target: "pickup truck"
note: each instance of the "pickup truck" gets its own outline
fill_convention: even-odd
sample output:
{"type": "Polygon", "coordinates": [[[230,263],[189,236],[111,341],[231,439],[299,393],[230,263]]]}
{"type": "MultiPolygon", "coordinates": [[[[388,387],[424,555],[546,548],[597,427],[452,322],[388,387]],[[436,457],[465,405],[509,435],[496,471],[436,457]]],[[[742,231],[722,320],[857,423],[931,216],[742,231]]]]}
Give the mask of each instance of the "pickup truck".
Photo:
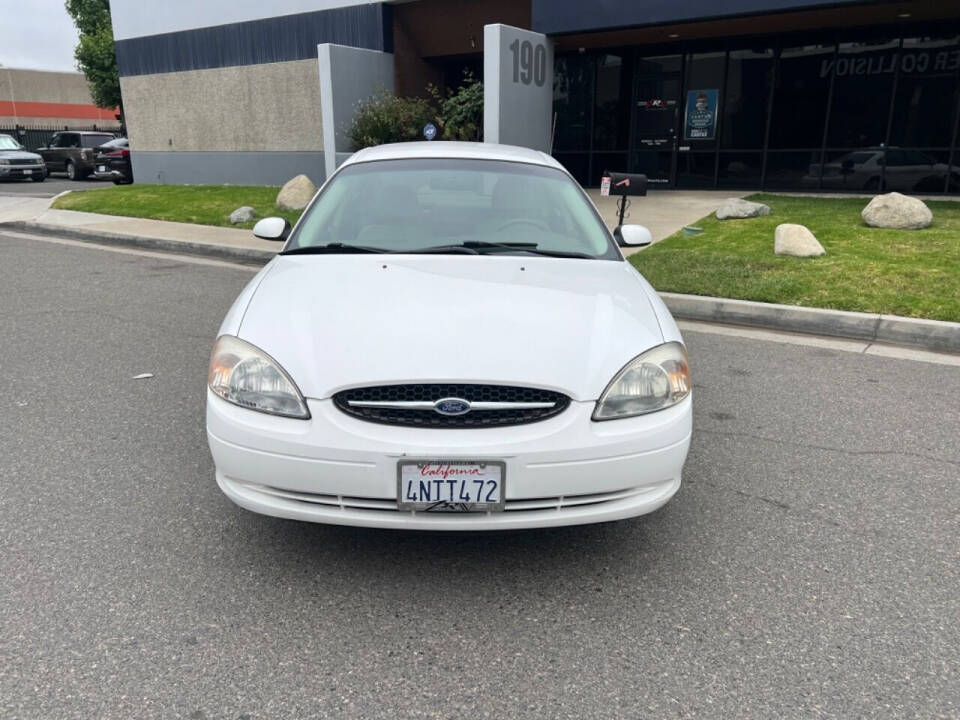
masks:
{"type": "Polygon", "coordinates": [[[82,131],[63,131],[55,134],[48,145],[35,150],[43,157],[48,172],[65,172],[70,180],[83,180],[96,169],[96,148],[114,139],[114,135],[106,132],[82,131]]]}

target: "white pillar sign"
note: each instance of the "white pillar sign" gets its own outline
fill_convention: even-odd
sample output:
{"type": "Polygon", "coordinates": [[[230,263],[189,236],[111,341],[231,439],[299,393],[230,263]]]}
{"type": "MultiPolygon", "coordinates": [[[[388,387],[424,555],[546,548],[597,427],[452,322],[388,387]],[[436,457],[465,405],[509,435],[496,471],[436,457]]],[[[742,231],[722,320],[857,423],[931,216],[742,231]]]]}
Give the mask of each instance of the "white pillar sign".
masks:
{"type": "Polygon", "coordinates": [[[484,141],[522,146],[550,152],[552,106],[553,100],[553,49],[549,38],[545,35],[501,24],[493,24],[484,26],[484,141]]]}

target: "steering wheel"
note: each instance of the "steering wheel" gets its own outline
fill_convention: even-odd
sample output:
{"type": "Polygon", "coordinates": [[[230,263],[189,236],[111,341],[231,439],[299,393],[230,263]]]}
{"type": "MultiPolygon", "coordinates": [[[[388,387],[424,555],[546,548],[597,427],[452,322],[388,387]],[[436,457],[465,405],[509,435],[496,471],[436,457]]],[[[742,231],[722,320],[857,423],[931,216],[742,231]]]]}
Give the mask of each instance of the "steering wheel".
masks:
{"type": "Polygon", "coordinates": [[[520,218],[516,218],[507,221],[496,228],[495,233],[499,233],[510,227],[517,225],[527,225],[549,232],[550,230],[549,226],[544,222],[536,219],[520,218]]]}

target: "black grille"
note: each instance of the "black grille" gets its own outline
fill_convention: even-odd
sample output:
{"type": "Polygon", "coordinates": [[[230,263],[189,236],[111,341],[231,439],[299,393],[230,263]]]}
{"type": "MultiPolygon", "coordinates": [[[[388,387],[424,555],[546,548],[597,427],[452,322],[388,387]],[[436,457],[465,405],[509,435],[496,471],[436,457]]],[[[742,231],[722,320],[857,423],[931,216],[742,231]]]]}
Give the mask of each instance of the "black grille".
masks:
{"type": "Polygon", "coordinates": [[[359,419],[385,424],[434,428],[472,428],[499,427],[536,422],[557,415],[569,406],[570,398],[560,393],[533,388],[495,385],[453,384],[413,384],[366,387],[345,390],[333,396],[334,403],[343,412],[359,419]],[[475,402],[492,402],[555,403],[552,407],[531,409],[505,409],[491,410],[473,409],[464,415],[445,416],[432,409],[354,407],[349,405],[349,401],[395,402],[425,401],[431,402],[452,397],[475,402]]]}

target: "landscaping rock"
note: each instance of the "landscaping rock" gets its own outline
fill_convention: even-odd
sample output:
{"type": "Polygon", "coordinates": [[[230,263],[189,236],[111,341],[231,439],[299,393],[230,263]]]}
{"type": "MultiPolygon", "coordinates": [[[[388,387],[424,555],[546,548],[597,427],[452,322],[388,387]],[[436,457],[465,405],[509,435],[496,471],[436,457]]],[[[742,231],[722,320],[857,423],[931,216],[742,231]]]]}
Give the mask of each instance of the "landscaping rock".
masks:
{"type": "Polygon", "coordinates": [[[785,223],[777,226],[775,230],[775,243],[774,252],[778,255],[788,255],[798,257],[815,257],[824,255],[826,251],[821,244],[807,227],[797,224],[785,223]]]}
{"type": "Polygon", "coordinates": [[[275,205],[282,210],[292,211],[304,209],[316,193],[318,189],[307,175],[300,174],[289,181],[283,186],[277,197],[275,205]]]}
{"type": "Polygon", "coordinates": [[[861,216],[864,222],[871,227],[899,229],[921,229],[929,226],[933,218],[931,210],[919,199],[903,195],[897,192],[892,192],[874,197],[862,211],[861,216]]]}
{"type": "Polygon", "coordinates": [[[252,207],[246,206],[242,206],[231,213],[230,218],[229,217],[231,224],[236,224],[248,222],[252,220],[256,217],[256,212],[252,207]]]}
{"type": "Polygon", "coordinates": [[[767,215],[771,213],[770,207],[764,204],[749,201],[738,198],[728,198],[716,212],[716,218],[720,220],[735,218],[748,218],[767,215]]]}

